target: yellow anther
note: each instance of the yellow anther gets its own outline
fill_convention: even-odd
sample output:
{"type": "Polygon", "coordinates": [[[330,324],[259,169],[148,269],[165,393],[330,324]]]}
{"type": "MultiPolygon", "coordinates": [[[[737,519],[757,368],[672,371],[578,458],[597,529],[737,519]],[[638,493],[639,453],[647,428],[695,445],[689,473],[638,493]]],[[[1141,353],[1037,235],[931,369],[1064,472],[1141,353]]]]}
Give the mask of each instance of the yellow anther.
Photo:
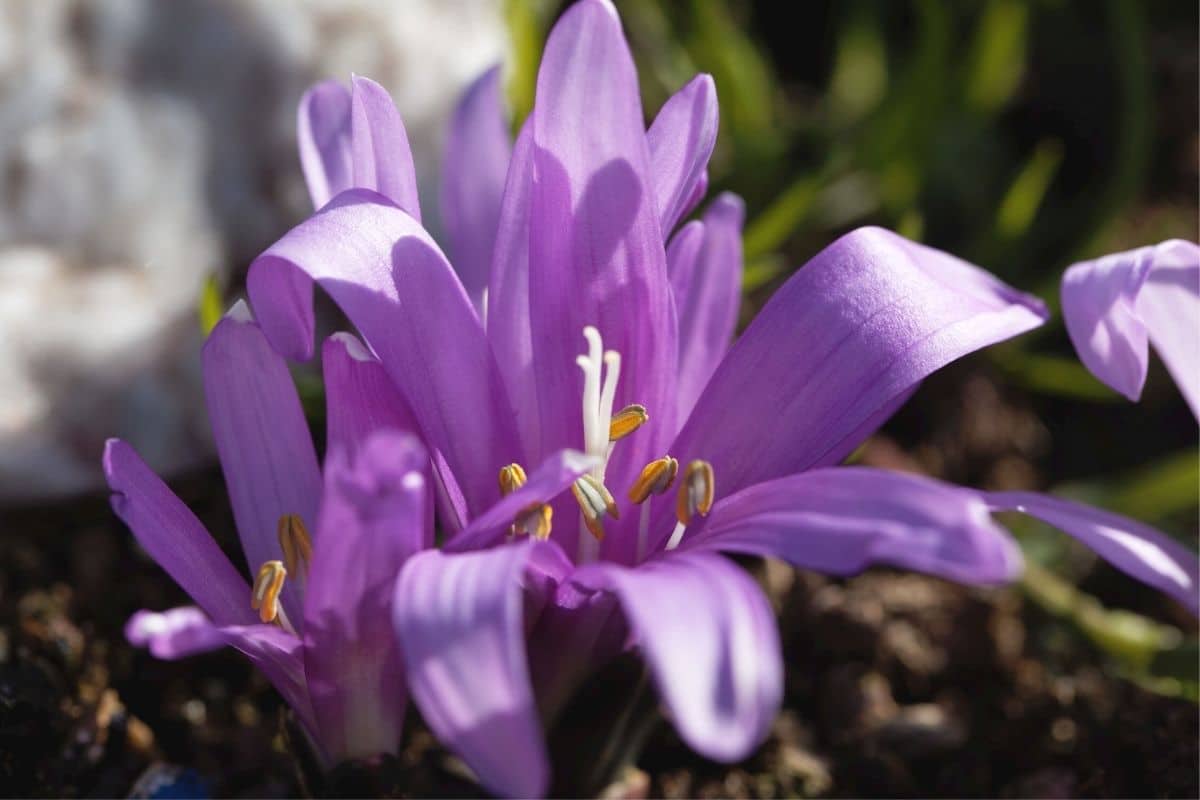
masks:
{"type": "Polygon", "coordinates": [[[678,461],[669,455],[650,462],[643,470],[629,491],[629,499],[633,502],[639,504],[643,502],[652,494],[656,495],[664,493],[672,486],[678,471],[678,461]]]}
{"type": "Polygon", "coordinates": [[[572,483],[572,491],[581,509],[585,525],[590,533],[598,540],[604,540],[604,531],[602,520],[604,516],[619,517],[618,511],[612,495],[602,482],[589,474],[585,474],[572,483]]]}
{"type": "Polygon", "coordinates": [[[294,514],[284,514],[279,518],[277,530],[278,540],[284,557],[283,562],[288,572],[303,579],[307,577],[312,556],[312,546],[311,539],[301,518],[294,514]]]}
{"type": "Polygon", "coordinates": [[[266,561],[260,568],[255,580],[252,592],[251,605],[253,609],[259,611],[261,622],[268,623],[275,621],[279,613],[278,600],[286,578],[287,570],[282,562],[277,560],[266,561]]]}
{"type": "Polygon", "coordinates": [[[499,472],[498,480],[501,496],[507,496],[525,484],[527,480],[527,475],[521,466],[515,462],[502,468],[499,472]]]}
{"type": "Polygon", "coordinates": [[[610,443],[617,441],[632,433],[648,421],[648,414],[644,406],[637,404],[627,406],[612,416],[610,423],[609,438],[610,443]]]}
{"type": "Polygon", "coordinates": [[[680,523],[687,526],[694,514],[698,513],[702,516],[707,516],[712,506],[714,495],[714,478],[712,466],[708,461],[695,460],[689,463],[679,488],[677,503],[677,517],[680,523]]]}
{"type": "Polygon", "coordinates": [[[548,504],[542,503],[535,503],[520,512],[514,519],[513,534],[528,534],[539,540],[544,541],[550,537],[553,508],[548,504]]]}

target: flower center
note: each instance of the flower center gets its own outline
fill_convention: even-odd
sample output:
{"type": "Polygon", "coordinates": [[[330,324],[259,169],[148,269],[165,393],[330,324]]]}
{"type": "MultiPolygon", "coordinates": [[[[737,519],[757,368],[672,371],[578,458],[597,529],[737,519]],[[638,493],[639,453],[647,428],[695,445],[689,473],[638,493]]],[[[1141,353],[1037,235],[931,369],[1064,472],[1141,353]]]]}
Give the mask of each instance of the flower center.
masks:
{"type": "MultiPolygon", "coordinates": [[[[616,442],[630,435],[649,420],[647,409],[639,404],[630,404],[614,414],[613,410],[622,357],[615,350],[605,350],[600,332],[590,324],[583,329],[588,351],[575,358],[585,378],[582,395],[583,450],[596,460],[596,466],[575,481],[571,490],[581,510],[580,534],[577,561],[582,564],[595,560],[599,543],[605,536],[604,521],[606,517],[619,518],[618,508],[605,482],[606,469],[616,442]]],[[[679,520],[665,548],[674,549],[680,542],[688,524],[695,515],[707,516],[713,501],[713,470],[708,462],[696,460],[688,465],[679,489],[676,511],[679,520]]],[[[642,505],[636,556],[638,562],[644,558],[650,520],[650,506],[644,502],[654,495],[665,494],[674,484],[679,468],[677,460],[668,454],[647,464],[629,490],[628,496],[633,503],[642,505]]],[[[548,504],[536,503],[516,514],[509,536],[525,533],[543,539],[548,538],[551,528],[551,510],[548,504]]],[[[527,480],[525,470],[515,462],[500,469],[498,480],[501,495],[506,496],[522,486],[527,480]]]]}

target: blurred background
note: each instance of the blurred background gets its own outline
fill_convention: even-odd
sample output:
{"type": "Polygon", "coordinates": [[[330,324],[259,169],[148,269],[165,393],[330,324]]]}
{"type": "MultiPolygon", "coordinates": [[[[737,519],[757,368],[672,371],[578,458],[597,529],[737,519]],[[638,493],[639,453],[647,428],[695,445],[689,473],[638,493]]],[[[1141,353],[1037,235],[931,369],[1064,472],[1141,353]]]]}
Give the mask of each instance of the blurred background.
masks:
{"type": "MultiPolygon", "coordinates": [[[[424,195],[433,200],[447,115],[460,89],[493,62],[504,61],[514,129],[530,108],[541,42],[563,4],[552,0],[305,0],[16,0],[0,5],[0,773],[18,793],[123,795],[148,766],[172,764],[214,793],[279,794],[297,790],[283,745],[269,747],[278,704],[235,655],[213,655],[182,664],[159,664],[124,647],[119,630],[129,611],[179,602],[178,590],[137,552],[106,506],[97,465],[104,438],[122,435],[165,472],[225,544],[232,528],[212,456],[197,375],[203,330],[238,293],[248,261],[309,211],[295,151],[295,109],[303,89],[320,78],[366,74],[390,88],[410,131],[424,195]]],[[[811,0],[807,3],[617,0],[639,67],[647,116],[698,70],[716,77],[722,128],[710,170],[713,189],[739,192],[747,201],[744,324],[780,282],[839,234],[862,224],[881,224],[980,264],[1056,308],[1061,270],[1078,259],[1198,233],[1198,5],[1164,0],[811,0]]],[[[762,573],[780,609],[789,666],[787,710],[763,755],[734,769],[702,764],[659,729],[639,764],[651,794],[756,796],[832,794],[1196,794],[1196,624],[1164,601],[1038,525],[1012,520],[1032,567],[1022,587],[986,594],[880,571],[846,582],[771,568],[762,573]]],[[[1040,330],[939,372],[855,459],[988,488],[1038,488],[1085,500],[1154,524],[1196,547],[1199,477],[1196,422],[1156,360],[1140,405],[1127,404],[1078,365],[1058,318],[1040,330]]],[[[454,793],[452,775],[419,727],[406,753],[404,780],[433,793],[454,793]]]]}

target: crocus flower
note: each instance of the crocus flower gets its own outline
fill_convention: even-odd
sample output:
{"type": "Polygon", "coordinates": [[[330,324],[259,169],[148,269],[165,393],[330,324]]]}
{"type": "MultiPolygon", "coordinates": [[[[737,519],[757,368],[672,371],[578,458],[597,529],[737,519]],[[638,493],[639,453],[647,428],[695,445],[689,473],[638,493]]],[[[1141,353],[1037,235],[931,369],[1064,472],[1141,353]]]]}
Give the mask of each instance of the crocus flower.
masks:
{"type": "Polygon", "coordinates": [[[127,623],[127,638],[162,658],[173,659],[227,645],[244,652],[274,684],[328,762],[395,751],[407,701],[399,650],[389,621],[395,576],[406,557],[432,542],[432,518],[426,511],[427,456],[418,441],[401,431],[413,428],[401,399],[363,345],[347,333],[328,339],[323,352],[328,405],[328,452],[322,473],[287,364],[271,349],[244,304],[238,304],[214,329],[203,350],[204,382],[210,417],[249,574],[233,565],[197,519],[124,441],[109,440],[103,463],[115,509],[147,551],[197,604],[164,612],[140,611],[127,623]]]}
{"type": "Polygon", "coordinates": [[[1062,309],[1068,332],[1080,359],[1096,377],[1134,402],[1139,400],[1147,373],[1148,343],[1152,343],[1195,415],[1200,418],[1200,246],[1183,240],[1169,240],[1162,243],[1075,264],[1065,272],[1062,285],[1062,309]]]}
{"type": "Polygon", "coordinates": [[[690,746],[717,760],[741,759],[763,739],[779,706],[782,678],[778,635],[768,602],[751,578],[721,553],[761,554],[838,575],[884,563],[971,583],[1005,582],[1021,569],[1018,549],[990,512],[1017,509],[1058,526],[1125,571],[1196,609],[1197,559],[1163,534],[1113,514],[1032,493],[987,493],[874,469],[835,466],[909,398],[924,377],[954,359],[1043,323],[1043,305],[964,261],[875,227],[850,232],[818,255],[784,284],[732,348],[740,278],[741,202],[723,194],[696,220],[674,229],[704,194],[718,116],[713,81],[700,75],[669,100],[646,130],[633,63],[614,8],[603,0],[582,0],[564,14],[547,40],[532,114],[513,145],[500,186],[503,128],[487,117],[499,108],[494,73],[481,80],[461,106],[446,174],[453,252],[465,260],[461,279],[417,218],[412,170],[394,106],[366,79],[318,87],[339,101],[305,100],[301,130],[325,131],[302,144],[317,211],[251,264],[247,289],[267,339],[285,356],[303,361],[313,355],[313,283],[321,285],[356,326],[406,401],[433,458],[445,545],[411,557],[400,572],[393,609],[412,695],[435,734],[464,758],[493,792],[525,796],[545,792],[549,777],[542,731],[582,675],[627,646],[640,648],[673,723],[690,746]],[[529,464],[564,464],[572,448],[587,454],[570,469],[524,470],[529,464]],[[453,207],[474,192],[475,210],[453,207]]]}

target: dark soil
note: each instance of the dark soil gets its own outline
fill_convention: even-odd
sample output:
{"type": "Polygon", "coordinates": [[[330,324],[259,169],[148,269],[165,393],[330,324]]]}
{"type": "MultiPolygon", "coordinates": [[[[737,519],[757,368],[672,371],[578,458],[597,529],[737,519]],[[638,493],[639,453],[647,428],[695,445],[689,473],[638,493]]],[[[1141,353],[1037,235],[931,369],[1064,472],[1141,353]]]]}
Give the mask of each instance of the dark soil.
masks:
{"type": "MultiPolygon", "coordinates": [[[[1015,590],[970,590],[920,576],[877,571],[843,582],[774,565],[758,568],[780,611],[787,670],[785,707],[769,740],[753,758],[737,766],[716,765],[697,758],[658,718],[636,763],[604,792],[610,797],[959,796],[1048,797],[1197,796],[1197,705],[1154,695],[1111,674],[1100,657],[1058,621],[1043,616],[1015,590]]],[[[301,794],[464,796],[479,792],[458,762],[444,753],[414,719],[400,757],[375,765],[345,765],[328,778],[307,774],[277,696],[239,656],[229,651],[169,664],[126,646],[120,630],[130,611],[185,601],[167,576],[140,554],[101,496],[66,505],[7,515],[0,543],[0,786],[10,796],[127,796],[138,783],[140,796],[287,796],[301,794]]],[[[183,496],[217,531],[232,531],[216,473],[179,483],[183,496]]],[[[635,691],[637,670],[605,671],[564,724],[584,723],[589,703],[605,707],[635,691]]]]}

